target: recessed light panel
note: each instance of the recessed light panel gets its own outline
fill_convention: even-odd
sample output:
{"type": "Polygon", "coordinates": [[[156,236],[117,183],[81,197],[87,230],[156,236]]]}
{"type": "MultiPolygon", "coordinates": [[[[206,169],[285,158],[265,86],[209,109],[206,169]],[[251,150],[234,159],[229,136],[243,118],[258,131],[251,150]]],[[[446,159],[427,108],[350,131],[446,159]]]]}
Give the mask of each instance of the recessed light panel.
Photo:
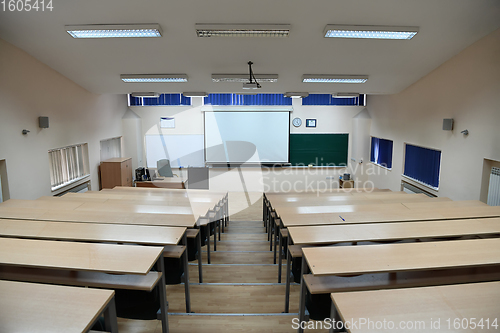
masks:
{"type": "Polygon", "coordinates": [[[368,80],[368,76],[358,75],[303,75],[303,82],[310,83],[364,83],[368,80]]]}
{"type": "Polygon", "coordinates": [[[66,31],[74,38],[123,38],[158,37],[162,37],[162,32],[160,26],[157,24],[152,24],[138,25],[132,24],[130,25],[69,25],[65,26],[66,31]]]}
{"type": "Polygon", "coordinates": [[[197,36],[202,38],[209,37],[289,37],[290,25],[286,24],[270,24],[266,25],[262,24],[196,24],[196,30],[197,36]]]}
{"type": "Polygon", "coordinates": [[[385,39],[408,40],[413,38],[418,32],[418,27],[383,26],[341,25],[327,25],[324,31],[324,37],[334,38],[375,39],[385,39]]]}
{"type": "Polygon", "coordinates": [[[180,83],[189,81],[186,74],[123,74],[120,76],[123,82],[132,83],[180,83]]]}

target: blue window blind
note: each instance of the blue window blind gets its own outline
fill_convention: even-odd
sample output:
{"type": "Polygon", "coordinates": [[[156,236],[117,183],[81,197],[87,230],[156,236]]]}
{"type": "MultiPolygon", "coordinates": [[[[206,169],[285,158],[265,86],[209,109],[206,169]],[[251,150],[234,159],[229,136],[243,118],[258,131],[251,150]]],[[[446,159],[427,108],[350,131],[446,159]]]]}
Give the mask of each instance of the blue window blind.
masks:
{"type": "Polygon", "coordinates": [[[355,106],[360,105],[364,105],[364,102],[360,103],[361,96],[363,96],[362,98],[364,101],[364,95],[360,95],[360,97],[336,98],[335,98],[330,94],[309,94],[309,96],[302,99],[302,105],[353,105],[355,106]]]}
{"type": "Polygon", "coordinates": [[[439,187],[439,178],[440,168],[441,152],[436,150],[406,144],[405,153],[405,160],[404,175],[431,186],[435,188],[439,187]]]}
{"type": "Polygon", "coordinates": [[[130,106],[157,106],[174,105],[172,106],[179,105],[177,106],[186,105],[191,105],[191,97],[186,97],[181,94],[161,94],[159,97],[155,98],[146,97],[142,98],[138,97],[133,97],[129,95],[130,106]]]}
{"type": "Polygon", "coordinates": [[[392,168],[393,140],[379,139],[381,138],[372,137],[371,144],[371,152],[370,161],[372,162],[390,169],[392,168]]]}
{"type": "Polygon", "coordinates": [[[254,94],[250,95],[242,94],[210,94],[204,98],[204,104],[207,105],[292,105],[292,101],[290,97],[286,97],[282,94],[254,94]]]}

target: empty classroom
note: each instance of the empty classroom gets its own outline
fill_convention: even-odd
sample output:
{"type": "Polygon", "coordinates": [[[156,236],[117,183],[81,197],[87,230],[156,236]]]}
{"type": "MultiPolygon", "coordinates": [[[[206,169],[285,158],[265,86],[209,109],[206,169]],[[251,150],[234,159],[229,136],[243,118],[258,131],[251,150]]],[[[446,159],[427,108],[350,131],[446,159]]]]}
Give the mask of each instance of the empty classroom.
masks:
{"type": "Polygon", "coordinates": [[[500,107],[500,1],[492,0],[227,1],[119,1],[4,0],[0,2],[0,332],[109,332],[113,333],[312,332],[496,332],[500,330],[500,107]]]}

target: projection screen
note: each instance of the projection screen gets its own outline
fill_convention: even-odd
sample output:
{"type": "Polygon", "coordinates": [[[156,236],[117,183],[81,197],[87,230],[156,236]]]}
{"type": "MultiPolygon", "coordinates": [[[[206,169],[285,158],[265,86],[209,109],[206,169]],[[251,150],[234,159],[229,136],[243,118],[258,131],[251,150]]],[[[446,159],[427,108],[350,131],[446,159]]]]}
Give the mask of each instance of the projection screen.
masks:
{"type": "Polygon", "coordinates": [[[264,112],[250,111],[214,111],[205,113],[204,131],[205,139],[205,161],[212,164],[223,163],[289,163],[289,112],[268,111],[264,112]]]}

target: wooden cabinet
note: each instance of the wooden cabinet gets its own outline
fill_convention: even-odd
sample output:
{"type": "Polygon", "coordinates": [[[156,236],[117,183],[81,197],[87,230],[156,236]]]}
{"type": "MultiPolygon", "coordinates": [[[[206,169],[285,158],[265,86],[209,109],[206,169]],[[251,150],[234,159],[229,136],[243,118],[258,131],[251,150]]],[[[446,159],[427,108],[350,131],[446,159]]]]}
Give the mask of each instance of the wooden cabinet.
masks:
{"type": "Polygon", "coordinates": [[[101,172],[101,189],[111,189],[117,186],[132,186],[133,182],[132,171],[132,162],[131,158],[114,158],[101,162],[100,166],[101,172]]]}

